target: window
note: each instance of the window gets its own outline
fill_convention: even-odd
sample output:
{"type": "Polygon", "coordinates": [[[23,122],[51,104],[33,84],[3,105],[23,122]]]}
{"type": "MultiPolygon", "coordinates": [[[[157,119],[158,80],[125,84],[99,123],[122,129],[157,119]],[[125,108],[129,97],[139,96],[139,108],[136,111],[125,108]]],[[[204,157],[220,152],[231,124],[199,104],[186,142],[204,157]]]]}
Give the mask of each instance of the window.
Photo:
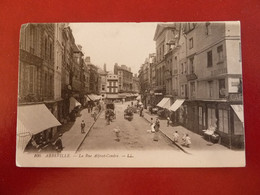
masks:
{"type": "Polygon", "coordinates": [[[183,98],[184,94],[184,85],[181,85],[181,95],[183,98]]]}
{"type": "Polygon", "coordinates": [[[191,82],[190,85],[190,96],[193,97],[195,96],[195,82],[191,82]]]}
{"type": "Polygon", "coordinates": [[[105,88],[105,85],[102,85],[102,89],[104,92],[105,88]]]}
{"type": "Polygon", "coordinates": [[[228,112],[227,110],[219,109],[219,131],[223,132],[228,134],[228,112]]]}
{"type": "Polygon", "coordinates": [[[207,52],[207,67],[212,67],[213,64],[212,59],[212,51],[208,51],[210,52],[207,52]]]}
{"type": "Polygon", "coordinates": [[[193,74],[194,72],[194,57],[193,57],[189,59],[190,63],[190,74],[193,74]]]}
{"type": "Polygon", "coordinates": [[[220,79],[219,82],[219,98],[224,98],[226,94],[225,85],[225,79],[220,79]]]}
{"type": "Polygon", "coordinates": [[[181,74],[185,73],[184,72],[184,66],[182,62],[181,67],[181,74]]]}
{"type": "Polygon", "coordinates": [[[213,81],[208,81],[209,89],[209,97],[213,97],[213,81]]]}
{"type": "Polygon", "coordinates": [[[217,47],[218,58],[218,62],[222,62],[224,60],[223,55],[223,45],[221,45],[217,47]]]}
{"type": "Polygon", "coordinates": [[[208,108],[208,128],[211,126],[216,127],[216,120],[217,122],[216,116],[215,109],[213,108],[208,108]]]}
{"type": "Polygon", "coordinates": [[[188,88],[187,84],[183,85],[185,86],[185,98],[189,97],[188,96],[188,88]]]}
{"type": "Polygon", "coordinates": [[[190,38],[189,41],[189,49],[192,49],[193,47],[193,38],[190,38]]]}
{"type": "Polygon", "coordinates": [[[35,76],[35,67],[31,66],[29,68],[29,73],[28,82],[29,86],[28,84],[29,93],[34,93],[35,89],[34,90],[35,86],[34,82],[35,78],[34,80],[35,76]]]}
{"type": "Polygon", "coordinates": [[[53,53],[52,43],[50,43],[50,51],[49,49],[50,54],[49,57],[51,61],[52,58],[52,51],[53,53]]]}
{"type": "Polygon", "coordinates": [[[202,108],[203,107],[199,106],[199,125],[203,125],[203,121],[202,108]]]}

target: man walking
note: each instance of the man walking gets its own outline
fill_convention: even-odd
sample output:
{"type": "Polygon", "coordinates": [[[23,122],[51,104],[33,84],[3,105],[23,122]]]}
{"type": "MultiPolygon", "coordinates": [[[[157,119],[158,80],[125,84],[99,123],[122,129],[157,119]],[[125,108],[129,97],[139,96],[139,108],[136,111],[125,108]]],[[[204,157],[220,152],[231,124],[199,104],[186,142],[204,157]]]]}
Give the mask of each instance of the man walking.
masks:
{"type": "Polygon", "coordinates": [[[81,132],[82,134],[85,133],[85,124],[84,120],[82,120],[81,125],[81,132]]]}

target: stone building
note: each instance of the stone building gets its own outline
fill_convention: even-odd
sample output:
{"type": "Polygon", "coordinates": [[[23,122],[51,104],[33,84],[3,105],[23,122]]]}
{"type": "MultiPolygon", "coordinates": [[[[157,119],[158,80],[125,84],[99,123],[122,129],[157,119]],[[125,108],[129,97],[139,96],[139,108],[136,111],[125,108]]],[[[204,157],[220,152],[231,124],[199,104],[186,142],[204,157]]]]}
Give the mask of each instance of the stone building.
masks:
{"type": "Polygon", "coordinates": [[[133,73],[131,72],[131,68],[127,67],[126,65],[122,65],[120,66],[116,63],[114,66],[114,74],[118,75],[118,84],[119,93],[130,92],[131,94],[132,90],[133,86],[132,87],[133,81],[133,73]]]}
{"type": "MultiPolygon", "coordinates": [[[[242,95],[242,78],[241,55],[240,26],[237,22],[205,22],[201,23],[184,23],[158,24],[156,30],[154,39],[156,42],[156,61],[154,69],[156,82],[154,89],[154,94],[160,94],[154,104],[169,111],[174,124],[180,124],[192,131],[199,134],[203,134],[203,130],[210,128],[214,128],[221,138],[221,143],[230,147],[243,147],[244,141],[244,133],[242,95]]],[[[144,93],[148,86],[153,86],[153,81],[146,80],[147,68],[142,64],[139,73],[139,77],[141,84],[141,91],[144,93]]],[[[149,71],[153,73],[153,68],[149,71]]]]}
{"type": "Polygon", "coordinates": [[[41,137],[46,140],[51,140],[56,131],[56,126],[60,125],[59,121],[54,117],[57,116],[57,99],[54,99],[60,95],[54,89],[54,84],[58,81],[54,82],[54,74],[55,70],[54,63],[54,48],[56,37],[54,30],[56,25],[52,24],[26,24],[21,26],[20,39],[19,73],[18,111],[17,124],[17,131],[18,139],[20,140],[19,134],[23,134],[23,138],[29,138],[33,135],[41,137]],[[53,123],[48,123],[48,121],[52,121],[53,123]]]}

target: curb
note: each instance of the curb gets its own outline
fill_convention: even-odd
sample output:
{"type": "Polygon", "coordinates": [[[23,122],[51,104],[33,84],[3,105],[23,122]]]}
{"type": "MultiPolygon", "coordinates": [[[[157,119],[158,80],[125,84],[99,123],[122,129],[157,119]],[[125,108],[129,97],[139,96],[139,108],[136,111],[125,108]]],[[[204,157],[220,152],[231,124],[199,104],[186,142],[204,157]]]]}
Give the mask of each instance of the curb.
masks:
{"type": "MultiPolygon", "coordinates": [[[[169,140],[182,151],[187,154],[192,154],[188,152],[185,150],[185,149],[175,142],[167,135],[161,130],[159,130],[160,133],[169,140]]],[[[150,122],[147,118],[143,116],[143,117],[146,121],[150,123],[150,122]]]]}
{"type": "Polygon", "coordinates": [[[93,122],[89,128],[88,129],[85,135],[80,143],[77,148],[75,152],[76,154],[80,148],[88,135],[94,125],[98,119],[100,115],[103,111],[102,109],[97,116],[97,120],[95,121],[93,121],[93,122]]]}

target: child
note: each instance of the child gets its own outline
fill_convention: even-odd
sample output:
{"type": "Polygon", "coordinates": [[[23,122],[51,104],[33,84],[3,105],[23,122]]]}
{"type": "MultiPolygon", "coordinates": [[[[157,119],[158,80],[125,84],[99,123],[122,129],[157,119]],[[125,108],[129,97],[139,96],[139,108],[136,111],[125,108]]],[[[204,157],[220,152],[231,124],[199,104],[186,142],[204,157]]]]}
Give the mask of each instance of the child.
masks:
{"type": "Polygon", "coordinates": [[[151,132],[154,133],[155,132],[154,125],[155,125],[153,121],[153,118],[151,118],[151,132]]]}
{"type": "Polygon", "coordinates": [[[179,136],[178,131],[175,131],[173,135],[174,137],[174,142],[178,142],[178,140],[179,136]]]}
{"type": "Polygon", "coordinates": [[[191,143],[191,139],[187,133],[186,135],[185,146],[188,147],[190,147],[191,143]]]}

